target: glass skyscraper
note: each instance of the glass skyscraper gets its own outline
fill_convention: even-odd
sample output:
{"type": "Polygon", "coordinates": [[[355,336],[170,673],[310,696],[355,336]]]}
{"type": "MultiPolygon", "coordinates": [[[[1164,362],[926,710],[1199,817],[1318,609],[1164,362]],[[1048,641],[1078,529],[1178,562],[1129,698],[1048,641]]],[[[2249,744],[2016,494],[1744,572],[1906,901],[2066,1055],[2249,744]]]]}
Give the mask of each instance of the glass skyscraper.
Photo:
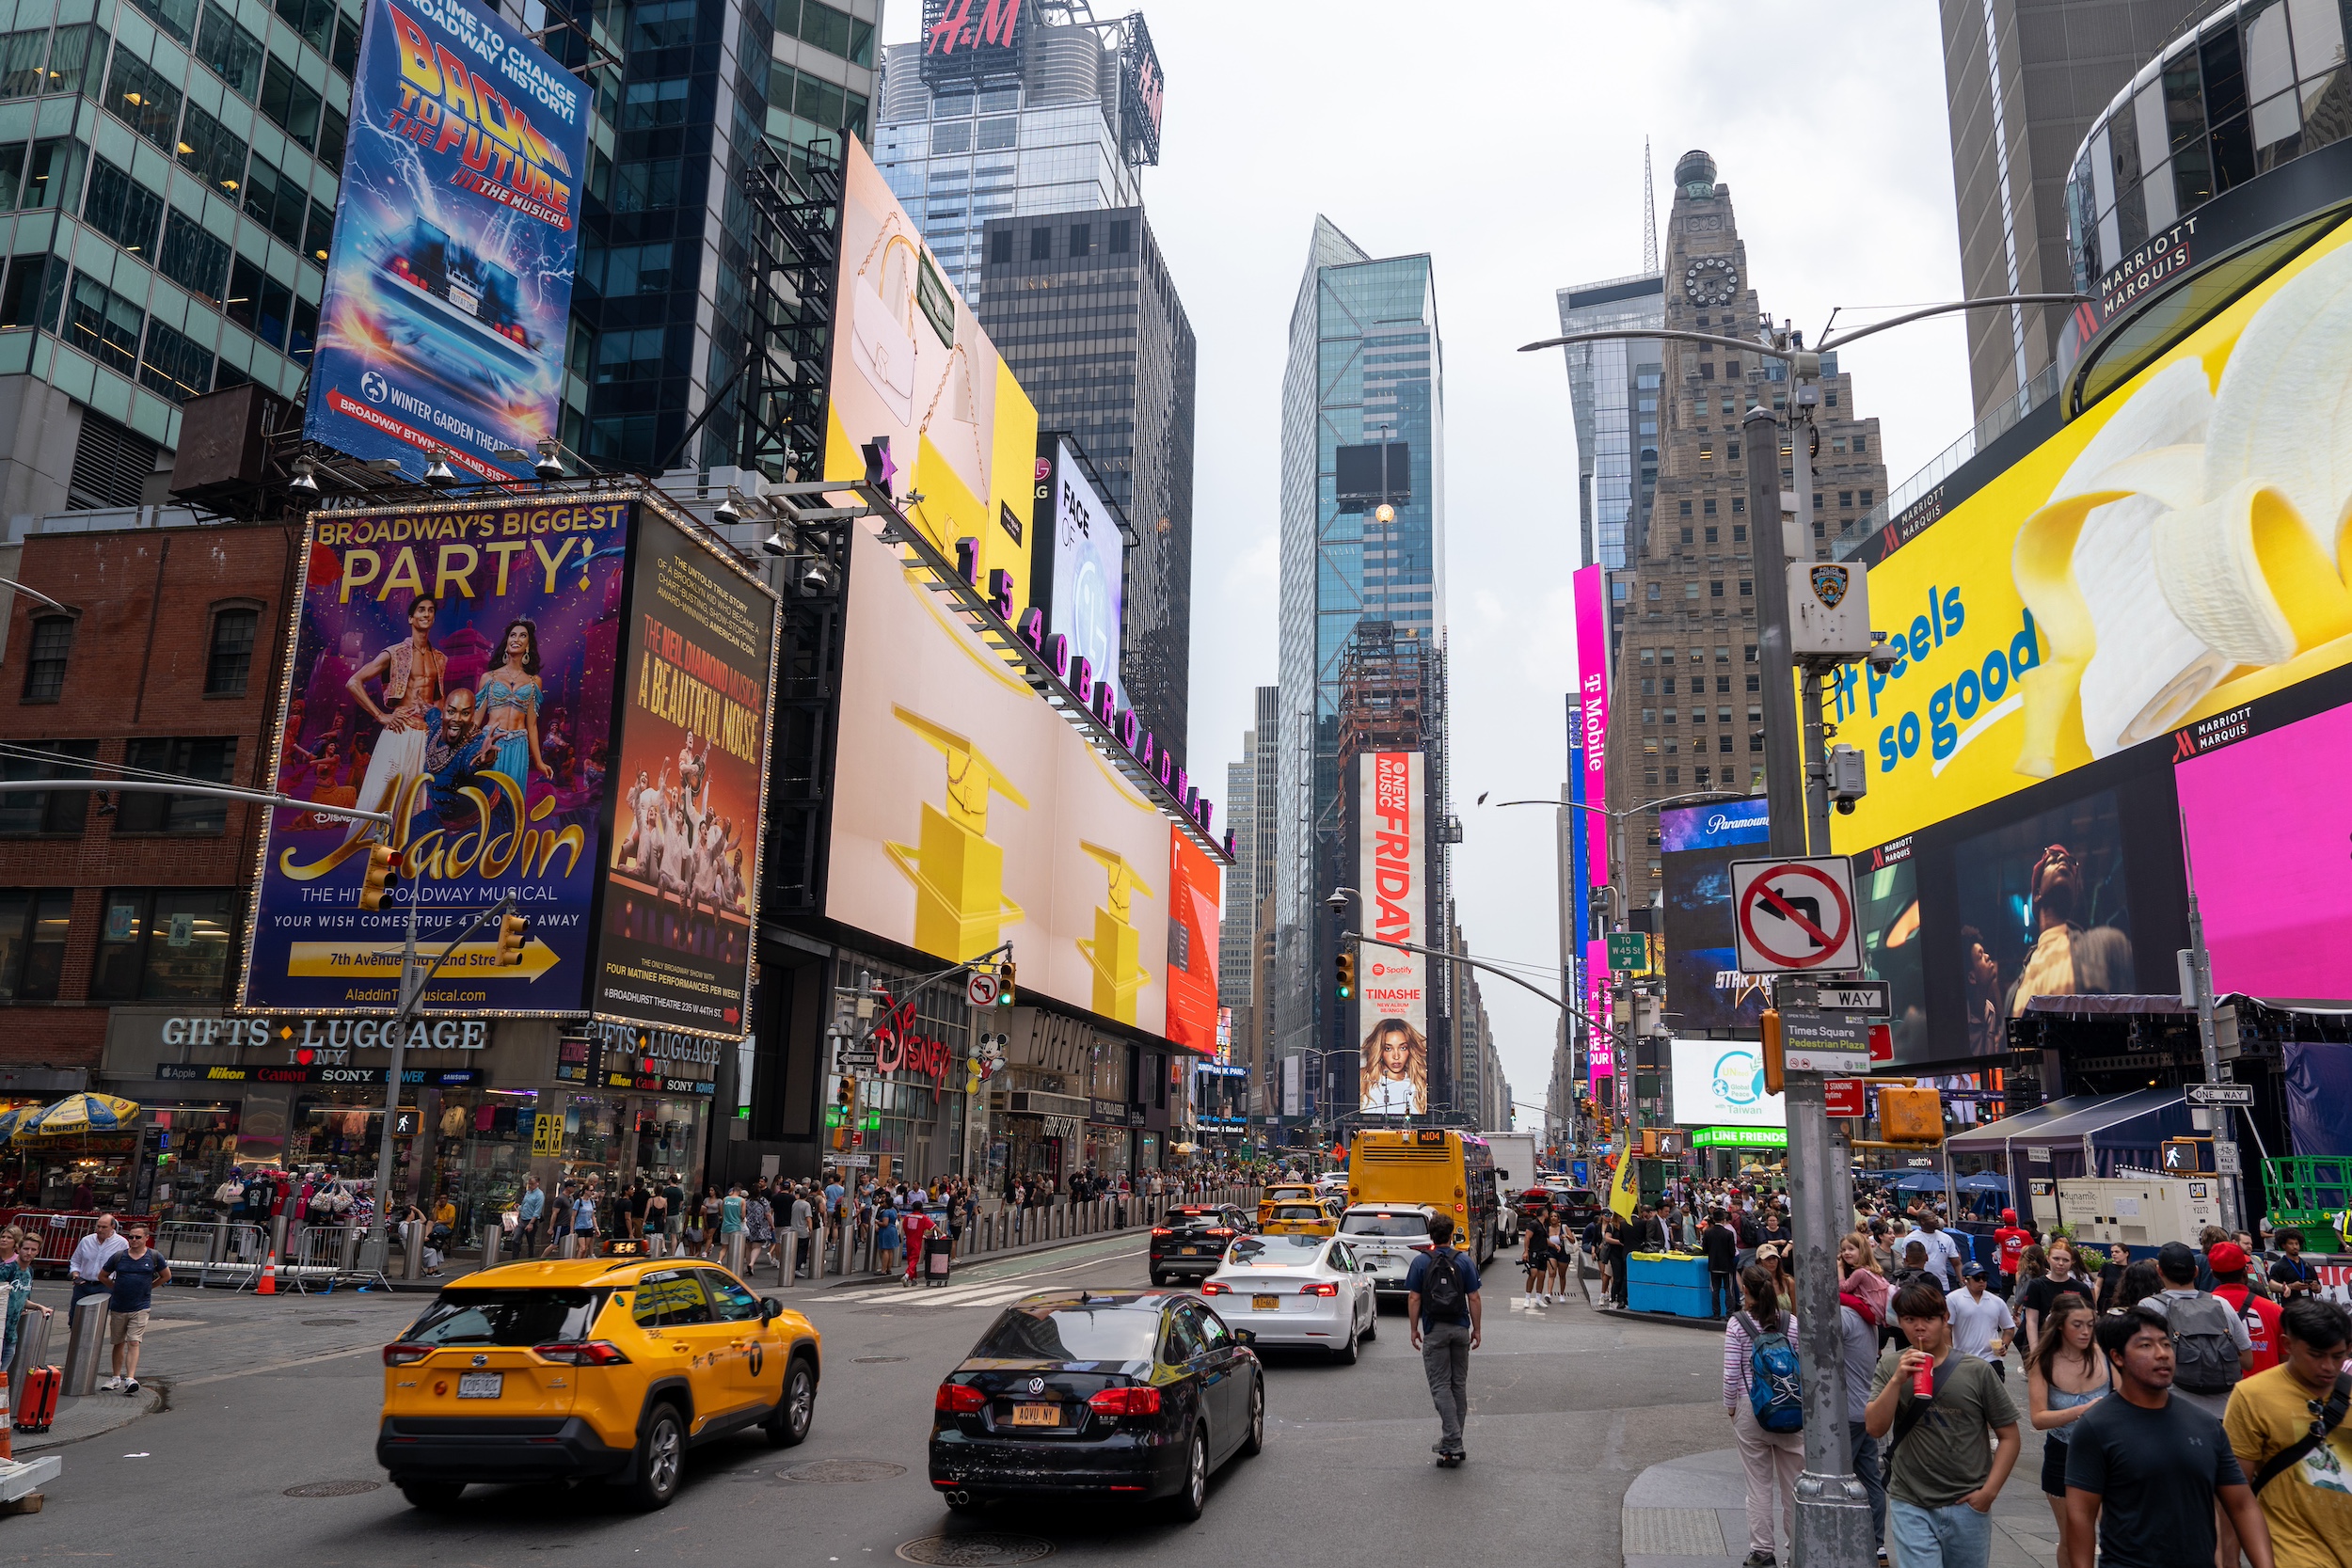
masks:
{"type": "Polygon", "coordinates": [[[1342,815],[1337,803],[1340,679],[1342,657],[1359,622],[1388,622],[1398,638],[1440,642],[1444,625],[1442,362],[1432,267],[1427,253],[1375,260],[1319,214],[1291,322],[1282,401],[1279,564],[1279,749],[1277,760],[1277,1049],[1283,1053],[1315,1046],[1331,920],[1321,901],[1334,880],[1342,815]]]}
{"type": "MultiPolygon", "coordinates": [[[[1580,466],[1579,516],[1583,562],[1617,570],[1627,564],[1629,537],[1636,519],[1645,516],[1658,474],[1658,393],[1661,357],[1656,341],[1619,341],[1565,345],[1580,466]]],[[[1556,293],[1562,332],[1626,331],[1664,325],[1663,275],[1653,272],[1564,288],[1556,293]]]]}

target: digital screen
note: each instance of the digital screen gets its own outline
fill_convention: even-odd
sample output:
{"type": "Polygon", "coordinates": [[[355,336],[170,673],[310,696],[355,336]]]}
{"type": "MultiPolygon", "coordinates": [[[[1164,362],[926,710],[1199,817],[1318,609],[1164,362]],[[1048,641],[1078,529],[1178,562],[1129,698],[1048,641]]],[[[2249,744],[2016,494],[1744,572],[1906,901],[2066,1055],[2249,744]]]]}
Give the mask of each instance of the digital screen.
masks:
{"type": "Polygon", "coordinates": [[[1043,579],[1048,633],[1067,637],[1072,655],[1087,658],[1091,675],[1124,693],[1120,672],[1125,540],[1118,511],[1091,481],[1075,446],[1064,436],[1041,436],[1040,486],[1038,527],[1051,530],[1051,562],[1043,579]]]}
{"type": "Polygon", "coordinates": [[[1693,1030],[1756,1026],[1767,1002],[1763,977],[1745,975],[1739,970],[1730,895],[1730,861],[1754,856],[1770,838],[1768,801],[1756,799],[1667,809],[1660,813],[1661,864],[1664,883],[1667,1003],[1677,1027],[1693,1030]]]}
{"type": "Polygon", "coordinates": [[[1676,1038],[1670,1044],[1673,1121],[1685,1126],[1786,1127],[1785,1097],[1765,1092],[1760,1045],[1755,1041],[1676,1038]]]}
{"type": "Polygon", "coordinates": [[[2132,993],[2137,990],[2122,825],[2114,791],[2100,791],[1960,844],[1954,854],[1960,924],[1947,957],[1961,967],[1963,1014],[1969,1054],[2006,1051],[2007,1022],[2022,1015],[2034,996],[2132,993]]]}

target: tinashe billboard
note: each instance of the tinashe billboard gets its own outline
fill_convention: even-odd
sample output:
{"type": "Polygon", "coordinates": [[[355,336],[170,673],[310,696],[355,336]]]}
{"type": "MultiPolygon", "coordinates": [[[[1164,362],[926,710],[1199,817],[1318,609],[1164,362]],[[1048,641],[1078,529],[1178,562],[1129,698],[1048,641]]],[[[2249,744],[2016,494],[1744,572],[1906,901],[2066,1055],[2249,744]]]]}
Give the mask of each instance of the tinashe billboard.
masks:
{"type": "MultiPolygon", "coordinates": [[[[1380,752],[1359,756],[1358,878],[1365,936],[1420,946],[1433,946],[1427,878],[1427,803],[1423,752],[1380,752]]],[[[1359,945],[1359,1020],[1368,1020],[1360,1045],[1360,1110],[1367,1114],[1424,1114],[1430,1109],[1432,1070],[1428,982],[1429,958],[1423,954],[1367,942],[1359,945]]]]}
{"type": "Polygon", "coordinates": [[[589,95],[578,78],[504,22],[460,0],[368,0],[305,425],[306,436],[363,459],[396,459],[413,479],[439,453],[465,476],[529,476],[536,441],[557,436],[570,293],[580,249],[577,215],[587,154],[589,95]]]}

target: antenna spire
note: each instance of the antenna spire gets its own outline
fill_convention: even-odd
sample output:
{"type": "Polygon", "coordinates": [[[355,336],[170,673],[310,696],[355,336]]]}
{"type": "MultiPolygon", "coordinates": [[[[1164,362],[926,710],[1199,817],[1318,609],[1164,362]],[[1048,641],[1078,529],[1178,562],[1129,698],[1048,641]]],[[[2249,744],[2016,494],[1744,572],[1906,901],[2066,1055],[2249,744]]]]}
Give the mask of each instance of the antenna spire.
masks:
{"type": "Polygon", "coordinates": [[[1655,273],[1661,269],[1654,195],[1654,183],[1649,139],[1645,136],[1644,158],[1644,220],[1643,234],[1645,273],[1655,273]]]}

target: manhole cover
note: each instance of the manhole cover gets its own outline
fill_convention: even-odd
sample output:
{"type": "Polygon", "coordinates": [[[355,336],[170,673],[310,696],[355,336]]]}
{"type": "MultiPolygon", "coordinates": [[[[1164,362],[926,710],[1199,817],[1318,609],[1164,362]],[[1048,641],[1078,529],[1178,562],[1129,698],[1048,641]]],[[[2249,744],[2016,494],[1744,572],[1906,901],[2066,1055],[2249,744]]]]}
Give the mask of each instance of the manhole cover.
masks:
{"type": "Polygon", "coordinates": [[[910,1357],[902,1355],[865,1355],[851,1358],[854,1364],[871,1364],[906,1362],[910,1357]]]}
{"type": "Polygon", "coordinates": [[[378,1490],[382,1483],[373,1481],[347,1480],[308,1483],[285,1489],[283,1495],[291,1497],[309,1498],[337,1497],[360,1495],[378,1490]]]}
{"type": "Polygon", "coordinates": [[[993,1532],[921,1539],[899,1545],[896,1554],[900,1560],[915,1564],[945,1565],[948,1568],[989,1568],[1039,1561],[1054,1553],[1054,1544],[1040,1538],[993,1532]]]}
{"type": "Polygon", "coordinates": [[[840,1459],[815,1461],[790,1467],[779,1472],[785,1479],[798,1482],[823,1483],[865,1482],[892,1479],[906,1473],[906,1466],[887,1462],[867,1460],[840,1459]]]}
{"type": "Polygon", "coordinates": [[[302,1326],[324,1327],[355,1326],[360,1320],[344,1317],[329,1317],[301,1321],[302,1326]]]}

